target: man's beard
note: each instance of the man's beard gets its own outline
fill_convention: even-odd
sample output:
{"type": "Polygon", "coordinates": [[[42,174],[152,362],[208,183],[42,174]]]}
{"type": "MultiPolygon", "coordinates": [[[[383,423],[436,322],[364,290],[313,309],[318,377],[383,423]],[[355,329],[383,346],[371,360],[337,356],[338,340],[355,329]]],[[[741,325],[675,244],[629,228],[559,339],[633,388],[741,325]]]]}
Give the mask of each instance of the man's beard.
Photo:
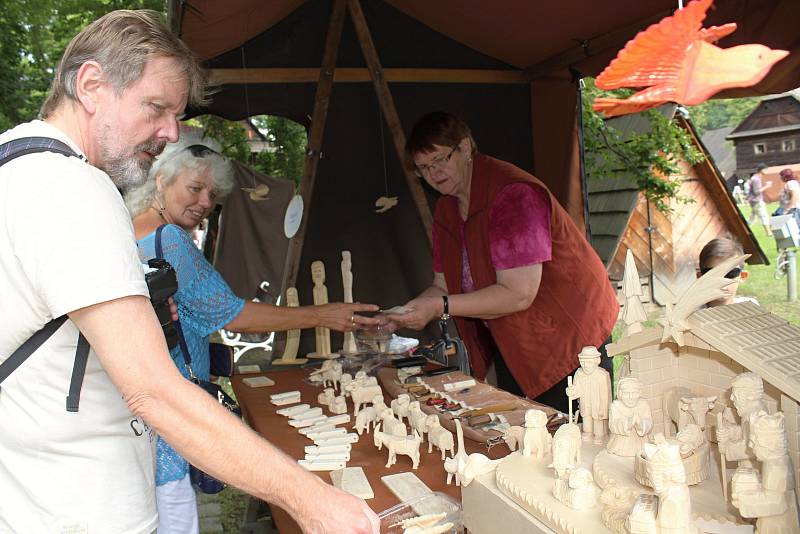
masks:
{"type": "Polygon", "coordinates": [[[103,170],[108,174],[112,181],[123,193],[144,183],[147,179],[149,171],[153,163],[153,159],[140,159],[136,154],[143,152],[156,156],[163,151],[165,143],[154,140],[149,140],[135,147],[132,151],[125,153],[121,150],[110,147],[108,142],[102,144],[104,166],[103,170]]]}

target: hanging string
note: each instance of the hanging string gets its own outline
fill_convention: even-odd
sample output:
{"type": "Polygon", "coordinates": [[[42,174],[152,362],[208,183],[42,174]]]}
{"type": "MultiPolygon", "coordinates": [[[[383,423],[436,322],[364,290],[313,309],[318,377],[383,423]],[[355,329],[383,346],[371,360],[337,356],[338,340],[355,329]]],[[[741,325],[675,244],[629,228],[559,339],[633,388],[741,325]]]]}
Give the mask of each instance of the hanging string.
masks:
{"type": "MultiPolygon", "coordinates": [[[[250,127],[256,128],[255,127],[250,120],[251,115],[250,114],[249,89],[249,79],[247,75],[247,71],[245,51],[245,46],[240,46],[241,56],[241,60],[242,68],[245,73],[244,94],[245,98],[246,121],[250,127]]],[[[250,172],[253,190],[257,187],[255,175],[255,172],[252,166],[252,162],[246,166],[250,172]]],[[[250,149],[248,145],[248,152],[250,149]]]]}
{"type": "Polygon", "coordinates": [[[388,184],[388,175],[386,158],[386,154],[384,134],[382,110],[380,105],[380,101],[378,99],[377,103],[380,137],[384,179],[385,192],[385,196],[389,197],[388,184]]]}

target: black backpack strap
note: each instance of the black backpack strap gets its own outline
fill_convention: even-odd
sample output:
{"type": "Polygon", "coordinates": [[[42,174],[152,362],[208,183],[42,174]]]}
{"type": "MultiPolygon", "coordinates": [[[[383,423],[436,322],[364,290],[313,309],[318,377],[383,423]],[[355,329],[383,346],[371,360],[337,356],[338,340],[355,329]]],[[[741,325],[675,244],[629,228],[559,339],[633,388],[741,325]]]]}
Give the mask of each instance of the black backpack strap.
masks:
{"type": "MultiPolygon", "coordinates": [[[[53,152],[69,157],[83,158],[62,141],[47,137],[23,137],[0,144],[0,166],[14,159],[28,154],[42,152],[53,152]]],[[[48,323],[26,341],[0,365],[0,382],[3,381],[60,328],[67,319],[67,315],[62,315],[48,323]]],[[[67,411],[77,412],[80,398],[80,392],[82,385],[89,352],[89,344],[83,335],[79,334],[77,349],[67,401],[67,411]]]]}
{"type": "Polygon", "coordinates": [[[53,334],[56,332],[67,319],[67,315],[64,315],[52,320],[34,334],[12,353],[0,366],[0,383],[3,381],[15,370],[34,352],[53,334]]]}
{"type": "Polygon", "coordinates": [[[82,158],[66,144],[56,139],[45,137],[26,137],[15,139],[0,145],[0,166],[18,157],[33,153],[44,152],[52,152],[68,156],[82,158]]]}

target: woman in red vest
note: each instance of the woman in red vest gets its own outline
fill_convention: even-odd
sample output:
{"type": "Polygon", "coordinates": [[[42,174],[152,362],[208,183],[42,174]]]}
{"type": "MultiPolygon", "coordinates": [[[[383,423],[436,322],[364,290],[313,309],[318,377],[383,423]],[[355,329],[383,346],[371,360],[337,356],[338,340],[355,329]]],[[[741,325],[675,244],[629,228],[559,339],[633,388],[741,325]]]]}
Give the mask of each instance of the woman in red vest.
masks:
{"type": "Polygon", "coordinates": [[[556,199],[538,179],[515,166],[479,153],[468,126],[454,115],[436,111],[417,120],[407,141],[406,154],[422,178],[442,195],[436,206],[433,231],[433,284],[405,306],[412,311],[391,317],[398,325],[419,329],[444,314],[454,317],[468,351],[474,376],[483,379],[494,365],[499,387],[566,411],[566,377],[578,367],[578,354],[584,346],[602,347],[610,335],[620,308],[602,262],[556,199]]]}

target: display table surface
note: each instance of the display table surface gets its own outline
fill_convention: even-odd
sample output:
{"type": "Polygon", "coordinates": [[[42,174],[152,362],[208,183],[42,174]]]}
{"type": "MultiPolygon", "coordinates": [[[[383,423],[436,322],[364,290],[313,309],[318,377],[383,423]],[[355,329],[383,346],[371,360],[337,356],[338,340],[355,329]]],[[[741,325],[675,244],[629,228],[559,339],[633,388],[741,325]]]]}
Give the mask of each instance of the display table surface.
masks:
{"type": "MultiPolygon", "coordinates": [[[[299,368],[292,368],[273,372],[232,376],[231,381],[246,422],[257,432],[290,456],[298,460],[304,458],[304,447],[314,443],[288,424],[288,418],[277,414],[276,410],[287,406],[273,406],[269,401],[270,394],[296,390],[301,391],[301,403],[317,406],[317,395],[322,392],[322,387],[304,383],[309,371],[299,368]],[[267,376],[276,382],[274,386],[253,388],[243,384],[242,377],[267,376]]],[[[446,477],[440,452],[435,447],[432,453],[427,453],[427,442],[420,446],[420,464],[417,470],[412,470],[410,460],[404,456],[399,456],[395,465],[385,469],[388,454],[385,447],[380,451],[374,446],[372,434],[365,432],[351,450],[351,460],[347,463],[348,467],[362,466],[376,497],[365,502],[378,513],[400,502],[381,481],[381,476],[405,472],[412,472],[433,491],[441,491],[460,501],[461,493],[457,485],[446,485],[446,477]]],[[[300,532],[296,524],[287,513],[272,505],[273,518],[277,527],[282,534],[300,532]]],[[[504,444],[494,447],[488,452],[486,447],[466,439],[465,445],[468,453],[479,452],[493,458],[501,457],[509,452],[504,444]]],[[[348,399],[348,408],[352,421],[344,427],[353,432],[352,404],[348,399]]],[[[329,472],[315,472],[325,481],[331,483],[329,472]]],[[[384,392],[385,401],[388,405],[392,398],[384,392]]],[[[325,415],[332,415],[328,409],[323,407],[325,415]]]]}

